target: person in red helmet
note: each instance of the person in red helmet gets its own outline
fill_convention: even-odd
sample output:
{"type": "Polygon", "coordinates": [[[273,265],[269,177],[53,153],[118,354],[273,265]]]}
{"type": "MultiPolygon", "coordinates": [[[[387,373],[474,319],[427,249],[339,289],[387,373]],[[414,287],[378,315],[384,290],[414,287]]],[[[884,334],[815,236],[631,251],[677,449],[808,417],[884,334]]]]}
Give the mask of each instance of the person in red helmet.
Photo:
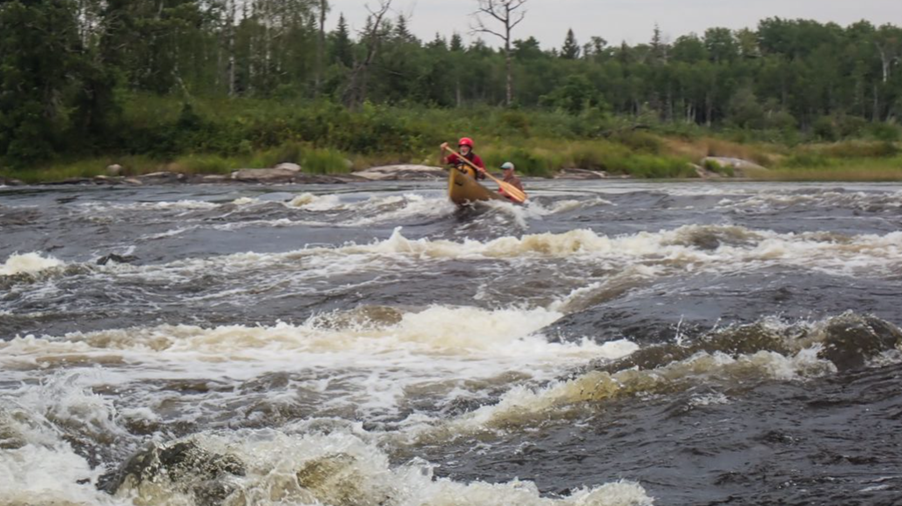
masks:
{"type": "Polygon", "coordinates": [[[481,158],[473,152],[474,143],[471,138],[463,137],[458,143],[460,155],[465,158],[480,170],[475,171],[467,164],[460,159],[457,154],[452,153],[446,157],[445,154],[449,146],[449,143],[443,143],[440,147],[441,151],[440,156],[440,165],[452,165],[478,179],[485,179],[485,165],[481,158]]]}

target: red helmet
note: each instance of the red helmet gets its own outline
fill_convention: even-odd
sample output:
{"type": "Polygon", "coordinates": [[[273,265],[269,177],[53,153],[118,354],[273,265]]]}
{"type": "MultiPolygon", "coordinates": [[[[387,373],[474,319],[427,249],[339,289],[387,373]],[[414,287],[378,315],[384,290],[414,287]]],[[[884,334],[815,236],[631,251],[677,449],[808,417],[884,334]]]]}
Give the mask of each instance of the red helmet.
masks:
{"type": "Polygon", "coordinates": [[[467,137],[463,137],[465,138],[461,138],[458,144],[458,146],[468,146],[472,149],[474,145],[473,140],[467,137]]]}

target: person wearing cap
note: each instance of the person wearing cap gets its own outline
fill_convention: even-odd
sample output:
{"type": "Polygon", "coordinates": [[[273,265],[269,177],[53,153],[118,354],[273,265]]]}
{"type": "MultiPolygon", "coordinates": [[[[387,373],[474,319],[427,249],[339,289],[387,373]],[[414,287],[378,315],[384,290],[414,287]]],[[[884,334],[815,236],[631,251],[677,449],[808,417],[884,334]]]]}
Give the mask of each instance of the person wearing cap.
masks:
{"type": "Polygon", "coordinates": [[[450,144],[446,143],[441,144],[440,165],[453,165],[466,172],[477,179],[485,179],[485,167],[484,163],[480,157],[474,153],[473,148],[474,144],[471,138],[463,137],[458,143],[458,148],[461,156],[466,159],[479,169],[474,172],[470,166],[460,159],[457,154],[453,153],[446,157],[445,153],[450,144]]]}
{"type": "MultiPolygon", "coordinates": [[[[515,165],[510,162],[506,162],[500,167],[503,171],[503,181],[510,184],[520,190],[525,192],[523,185],[521,181],[515,174],[515,165]]],[[[499,188],[499,193],[506,196],[504,190],[499,188]]]]}

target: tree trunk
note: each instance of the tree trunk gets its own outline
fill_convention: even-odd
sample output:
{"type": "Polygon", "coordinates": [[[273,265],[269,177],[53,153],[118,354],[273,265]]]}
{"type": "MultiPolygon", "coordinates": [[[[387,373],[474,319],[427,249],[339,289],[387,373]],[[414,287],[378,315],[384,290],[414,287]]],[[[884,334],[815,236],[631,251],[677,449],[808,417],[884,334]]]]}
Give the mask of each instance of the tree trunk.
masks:
{"type": "Polygon", "coordinates": [[[509,108],[512,104],[512,96],[513,98],[512,89],[513,83],[512,74],[512,60],[510,46],[510,29],[508,25],[506,30],[505,47],[506,69],[506,104],[509,108]]]}

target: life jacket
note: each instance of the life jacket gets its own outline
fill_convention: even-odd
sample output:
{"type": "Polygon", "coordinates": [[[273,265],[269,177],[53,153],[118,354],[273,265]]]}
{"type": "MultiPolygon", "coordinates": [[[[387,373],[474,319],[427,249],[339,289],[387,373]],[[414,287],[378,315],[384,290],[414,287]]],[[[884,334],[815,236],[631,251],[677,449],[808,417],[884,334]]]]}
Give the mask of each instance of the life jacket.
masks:
{"type": "MultiPolygon", "coordinates": [[[[474,179],[479,179],[479,174],[471,165],[466,163],[462,161],[458,158],[455,163],[457,168],[474,179]]],[[[472,150],[466,155],[458,155],[466,159],[472,163],[475,155],[472,150]]]]}

